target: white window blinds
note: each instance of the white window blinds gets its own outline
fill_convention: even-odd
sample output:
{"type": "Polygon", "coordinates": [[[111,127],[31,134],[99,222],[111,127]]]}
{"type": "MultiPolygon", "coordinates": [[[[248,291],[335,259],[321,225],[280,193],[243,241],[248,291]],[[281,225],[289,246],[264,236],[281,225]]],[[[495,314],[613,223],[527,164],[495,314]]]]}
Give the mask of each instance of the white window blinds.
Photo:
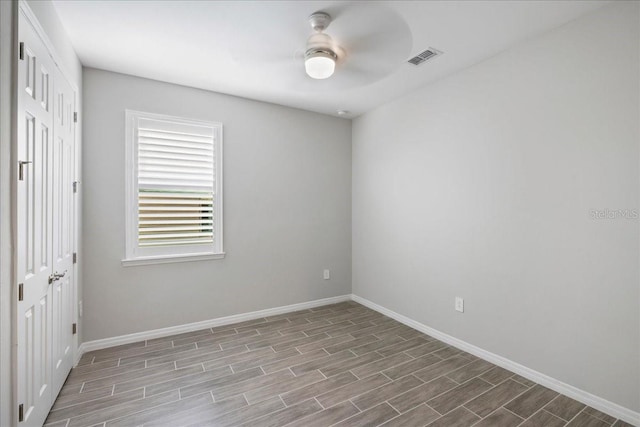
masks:
{"type": "Polygon", "coordinates": [[[214,243],[215,166],[214,128],[148,119],[140,119],[138,125],[138,208],[139,212],[138,231],[139,246],[145,246],[214,243]]]}
{"type": "Polygon", "coordinates": [[[221,253],[221,208],[220,162],[221,148],[221,125],[133,112],[129,112],[132,128],[130,134],[134,144],[131,148],[135,172],[132,195],[135,199],[135,217],[131,222],[131,231],[136,235],[129,238],[133,247],[129,252],[128,258],[144,255],[148,256],[206,252],[211,253],[221,253]]]}

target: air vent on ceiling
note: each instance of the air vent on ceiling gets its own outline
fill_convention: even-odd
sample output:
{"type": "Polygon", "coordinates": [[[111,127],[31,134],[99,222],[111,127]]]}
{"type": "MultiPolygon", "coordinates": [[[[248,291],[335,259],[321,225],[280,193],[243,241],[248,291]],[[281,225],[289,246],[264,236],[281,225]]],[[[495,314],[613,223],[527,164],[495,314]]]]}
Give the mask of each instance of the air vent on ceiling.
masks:
{"type": "Polygon", "coordinates": [[[433,48],[428,48],[428,49],[409,59],[408,62],[416,66],[421,64],[443,53],[433,48]]]}

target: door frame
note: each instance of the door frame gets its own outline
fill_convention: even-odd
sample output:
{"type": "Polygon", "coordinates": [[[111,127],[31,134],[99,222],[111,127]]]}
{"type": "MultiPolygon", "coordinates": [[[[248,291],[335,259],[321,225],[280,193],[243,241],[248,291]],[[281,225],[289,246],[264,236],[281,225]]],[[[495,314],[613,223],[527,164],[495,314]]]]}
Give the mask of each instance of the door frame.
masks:
{"type": "MultiPolygon", "coordinates": [[[[30,25],[37,35],[41,39],[53,61],[74,91],[74,101],[75,109],[79,111],[79,89],[77,84],[69,78],[70,74],[63,64],[53,44],[35,15],[25,0],[19,0],[14,6],[12,21],[12,43],[13,47],[11,61],[11,160],[9,165],[11,201],[10,205],[11,217],[11,243],[10,260],[4,260],[2,266],[10,266],[11,306],[10,320],[11,340],[11,368],[17,366],[17,329],[16,320],[18,299],[17,298],[17,280],[16,276],[17,266],[17,237],[15,232],[17,223],[17,150],[18,146],[17,133],[17,104],[18,94],[16,89],[18,81],[18,33],[21,17],[25,19],[26,25],[30,25]]],[[[81,115],[78,113],[78,120],[74,128],[74,168],[73,173],[74,181],[79,182],[80,173],[81,139],[81,115]]],[[[80,185],[74,198],[73,252],[78,253],[80,238],[81,210],[80,185]]],[[[11,369],[11,414],[12,425],[18,425],[17,376],[17,369],[11,369]]],[[[79,291],[82,283],[79,274],[79,263],[73,264],[75,282],[74,305],[72,316],[80,331],[78,307],[79,291]]],[[[79,332],[73,336],[73,361],[76,366],[79,355],[79,332]]]]}
{"type": "Polygon", "coordinates": [[[16,155],[14,151],[16,135],[17,105],[16,91],[17,79],[15,72],[17,66],[16,49],[18,10],[17,2],[0,2],[0,16],[2,32],[0,39],[0,94],[0,208],[0,324],[0,425],[12,425],[15,421],[16,404],[14,396],[16,388],[14,371],[12,367],[15,359],[14,342],[15,303],[15,281],[12,269],[14,256],[13,252],[14,208],[15,204],[13,198],[15,185],[14,176],[15,170],[14,163],[16,155]]]}

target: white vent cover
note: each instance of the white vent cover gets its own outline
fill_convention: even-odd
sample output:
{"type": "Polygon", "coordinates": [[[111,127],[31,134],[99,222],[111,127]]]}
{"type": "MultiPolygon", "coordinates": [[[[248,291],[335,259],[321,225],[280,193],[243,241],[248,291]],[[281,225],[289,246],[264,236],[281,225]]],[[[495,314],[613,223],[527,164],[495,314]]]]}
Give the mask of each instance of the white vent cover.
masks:
{"type": "Polygon", "coordinates": [[[416,66],[421,64],[437,56],[442,54],[442,52],[437,50],[433,48],[428,48],[428,49],[409,59],[408,62],[416,66]]]}

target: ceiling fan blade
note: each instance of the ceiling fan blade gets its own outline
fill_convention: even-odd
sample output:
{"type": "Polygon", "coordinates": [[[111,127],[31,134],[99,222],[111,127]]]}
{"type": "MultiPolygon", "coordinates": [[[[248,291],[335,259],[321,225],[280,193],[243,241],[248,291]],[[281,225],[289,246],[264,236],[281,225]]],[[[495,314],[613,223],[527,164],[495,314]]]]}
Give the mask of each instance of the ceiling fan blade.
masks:
{"type": "Polygon", "coordinates": [[[295,63],[301,63],[304,59],[304,51],[301,49],[295,49],[289,52],[285,52],[280,49],[272,51],[265,49],[258,49],[251,47],[238,48],[231,52],[231,58],[236,62],[243,65],[252,64],[255,66],[259,66],[262,64],[269,64],[286,62],[295,63]]]}
{"type": "Polygon", "coordinates": [[[372,5],[356,3],[344,10],[342,14],[328,30],[343,50],[344,56],[339,62],[343,63],[345,69],[355,66],[367,71],[367,81],[371,81],[372,78],[384,76],[393,70],[409,57],[412,47],[413,41],[410,29],[402,17],[384,5],[376,4],[372,5]]]}

